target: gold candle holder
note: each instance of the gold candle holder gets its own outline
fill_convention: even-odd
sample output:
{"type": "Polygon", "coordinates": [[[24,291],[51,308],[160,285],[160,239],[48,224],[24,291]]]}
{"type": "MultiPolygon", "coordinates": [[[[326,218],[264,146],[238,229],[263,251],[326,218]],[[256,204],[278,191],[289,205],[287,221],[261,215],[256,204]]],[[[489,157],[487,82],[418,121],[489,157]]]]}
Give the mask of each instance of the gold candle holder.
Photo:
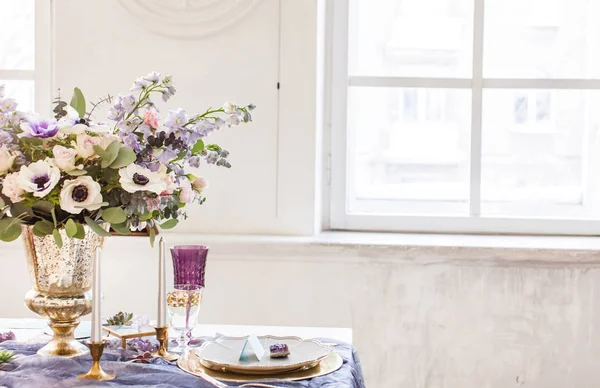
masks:
{"type": "Polygon", "coordinates": [[[153,353],[153,356],[162,358],[167,361],[176,361],[180,356],[174,353],[168,352],[168,327],[155,327],[156,333],[156,337],[159,343],[159,347],[157,351],[153,353]]]}
{"type": "Polygon", "coordinates": [[[92,365],[89,371],[85,374],[78,375],[77,378],[82,379],[94,380],[99,381],[103,381],[112,380],[116,378],[116,374],[111,374],[104,371],[103,370],[100,365],[100,359],[103,353],[104,346],[107,341],[103,340],[102,342],[96,343],[92,343],[91,341],[87,341],[86,344],[89,348],[92,359],[92,365]]]}

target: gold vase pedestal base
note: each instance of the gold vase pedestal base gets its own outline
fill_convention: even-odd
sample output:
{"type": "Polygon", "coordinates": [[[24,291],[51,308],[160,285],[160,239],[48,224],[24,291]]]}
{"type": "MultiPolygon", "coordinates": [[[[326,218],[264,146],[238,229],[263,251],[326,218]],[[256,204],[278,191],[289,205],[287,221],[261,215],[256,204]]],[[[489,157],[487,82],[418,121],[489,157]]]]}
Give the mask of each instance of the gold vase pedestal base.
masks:
{"type": "Polygon", "coordinates": [[[50,356],[73,357],[85,354],[88,352],[88,348],[74,338],[74,331],[79,324],[79,319],[74,322],[64,323],[57,323],[50,321],[49,324],[54,333],[52,340],[45,346],[38,350],[37,354],[44,356],[50,356]]]}
{"type": "Polygon", "coordinates": [[[159,357],[165,360],[170,362],[175,361],[179,358],[179,355],[174,353],[168,352],[168,327],[155,327],[156,333],[156,337],[159,343],[159,349],[151,355],[155,357],[159,357]]]}
{"type": "Polygon", "coordinates": [[[49,318],[48,324],[52,330],[54,335],[51,341],[37,352],[41,356],[51,356],[72,357],[82,355],[88,353],[88,348],[75,339],[74,332],[79,324],[79,316],[91,313],[91,293],[87,292],[78,297],[52,297],[39,293],[34,290],[30,290],[25,297],[26,306],[32,311],[42,316],[49,318]]]}
{"type": "Polygon", "coordinates": [[[89,347],[92,360],[92,365],[90,369],[87,373],[83,374],[77,376],[78,379],[85,379],[99,381],[105,381],[112,380],[116,378],[115,374],[108,373],[103,370],[100,365],[100,359],[103,353],[104,346],[107,340],[103,340],[102,342],[98,343],[87,342],[87,346],[89,347]]]}

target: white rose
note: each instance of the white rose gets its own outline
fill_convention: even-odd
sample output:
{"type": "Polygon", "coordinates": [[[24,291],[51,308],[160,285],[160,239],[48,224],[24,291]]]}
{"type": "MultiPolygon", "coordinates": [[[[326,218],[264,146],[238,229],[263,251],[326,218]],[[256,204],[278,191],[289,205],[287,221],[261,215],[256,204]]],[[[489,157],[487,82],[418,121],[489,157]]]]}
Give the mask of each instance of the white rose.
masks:
{"type": "Polygon", "coordinates": [[[18,179],[19,173],[15,172],[16,173],[11,173],[7,175],[4,179],[2,183],[2,194],[9,198],[12,203],[16,203],[21,201],[24,190],[19,187],[18,183],[18,179]]]}
{"type": "Polygon", "coordinates": [[[54,157],[53,161],[56,166],[63,171],[68,172],[72,171],[80,167],[75,165],[75,161],[78,154],[77,150],[72,148],[67,148],[56,144],[53,148],[53,153],[54,157]]]}
{"type": "Polygon", "coordinates": [[[196,192],[200,193],[206,188],[208,188],[208,181],[203,177],[198,177],[200,178],[196,178],[192,183],[192,187],[196,192]]]}
{"type": "Polygon", "coordinates": [[[159,194],[166,190],[167,186],[163,172],[154,172],[141,166],[134,164],[128,166],[119,170],[120,177],[119,181],[123,189],[129,193],[133,193],[139,191],[150,191],[159,194]]]}
{"type": "Polygon", "coordinates": [[[179,199],[181,203],[192,203],[195,198],[195,193],[190,182],[187,178],[181,178],[180,185],[179,199]]]}
{"type": "Polygon", "coordinates": [[[95,145],[99,145],[100,141],[100,137],[94,137],[87,135],[86,133],[77,135],[75,148],[79,157],[85,159],[89,158],[95,155],[95,152],[93,148],[95,145]]]}
{"type": "Polygon", "coordinates": [[[6,145],[2,145],[0,148],[0,175],[6,174],[12,167],[16,158],[17,154],[14,152],[10,152],[6,145]]]}
{"type": "Polygon", "coordinates": [[[19,173],[18,182],[18,186],[25,191],[32,193],[36,197],[42,198],[52,191],[60,179],[60,170],[50,162],[45,160],[41,160],[26,166],[22,166],[19,173]]]}
{"type": "Polygon", "coordinates": [[[82,176],[75,179],[65,181],[60,193],[60,206],[62,210],[72,214],[79,214],[84,209],[91,211],[96,210],[100,208],[103,200],[101,192],[101,186],[89,176],[82,176]]]}

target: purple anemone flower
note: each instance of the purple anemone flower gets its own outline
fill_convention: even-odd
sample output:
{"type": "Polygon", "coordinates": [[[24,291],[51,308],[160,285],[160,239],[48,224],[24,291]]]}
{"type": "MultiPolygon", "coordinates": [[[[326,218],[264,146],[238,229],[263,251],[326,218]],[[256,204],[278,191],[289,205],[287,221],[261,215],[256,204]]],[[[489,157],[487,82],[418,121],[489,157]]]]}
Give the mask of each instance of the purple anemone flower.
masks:
{"type": "Polygon", "coordinates": [[[54,137],[58,133],[59,129],[57,122],[53,118],[52,120],[36,119],[27,119],[29,120],[21,124],[21,128],[23,129],[24,133],[23,135],[27,137],[40,138],[50,138],[54,137]]]}

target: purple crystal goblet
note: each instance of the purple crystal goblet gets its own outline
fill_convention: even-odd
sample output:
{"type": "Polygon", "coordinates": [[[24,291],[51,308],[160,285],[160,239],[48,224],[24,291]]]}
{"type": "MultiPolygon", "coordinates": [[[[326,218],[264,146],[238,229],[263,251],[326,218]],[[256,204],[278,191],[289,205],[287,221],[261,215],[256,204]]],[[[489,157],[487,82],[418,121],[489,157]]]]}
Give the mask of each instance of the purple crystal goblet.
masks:
{"type": "Polygon", "coordinates": [[[179,245],[170,248],[173,262],[174,284],[187,285],[195,285],[201,287],[205,287],[205,271],[207,256],[209,248],[201,245],[179,245]]]}

